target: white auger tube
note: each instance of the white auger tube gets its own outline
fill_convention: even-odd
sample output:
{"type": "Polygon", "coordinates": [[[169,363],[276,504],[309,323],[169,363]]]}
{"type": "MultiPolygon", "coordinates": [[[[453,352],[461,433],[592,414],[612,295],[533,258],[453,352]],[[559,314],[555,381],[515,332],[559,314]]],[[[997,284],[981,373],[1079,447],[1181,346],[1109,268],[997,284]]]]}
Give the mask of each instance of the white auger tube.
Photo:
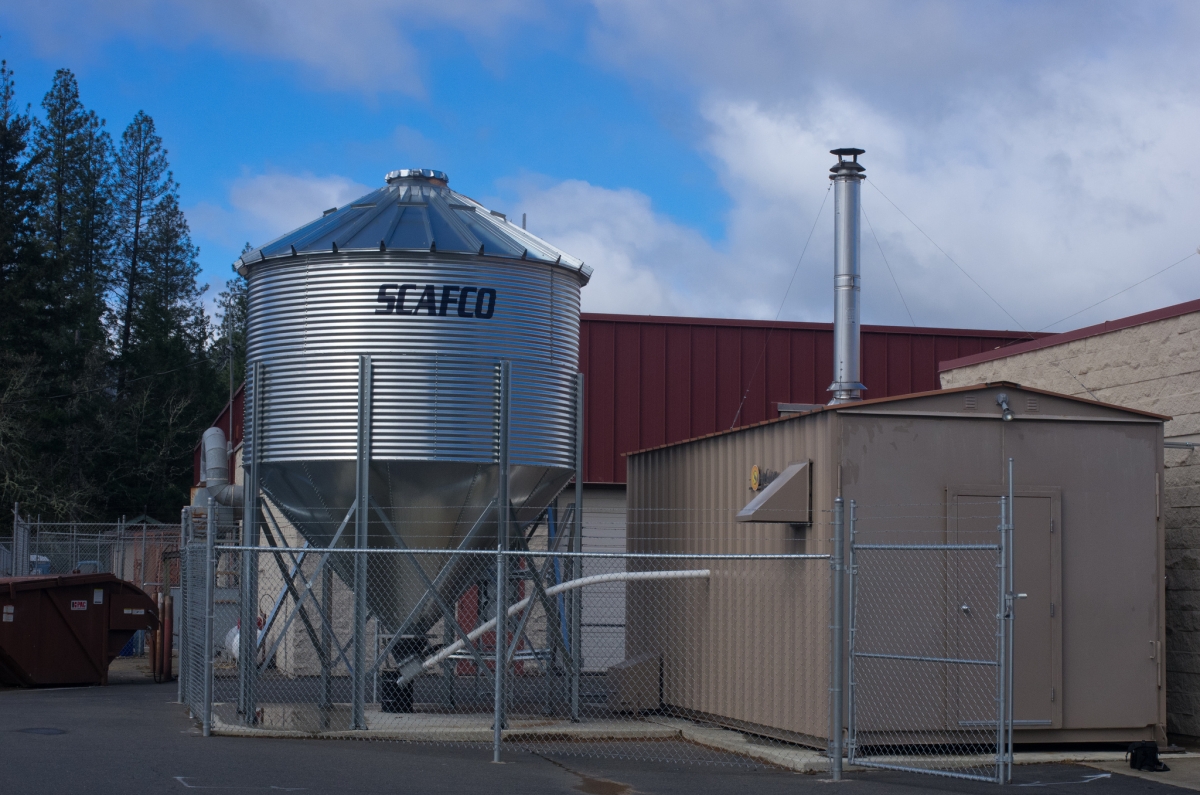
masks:
{"type": "MultiPolygon", "coordinates": [[[[676,570],[637,572],[620,572],[589,576],[571,580],[545,589],[545,596],[550,597],[563,592],[591,585],[609,582],[618,582],[708,578],[712,574],[708,568],[697,570],[676,570]]],[[[431,669],[464,647],[466,643],[460,638],[424,661],[411,661],[405,664],[397,681],[402,685],[410,681],[423,670],[431,669]]],[[[473,641],[496,627],[497,621],[494,617],[468,633],[467,638],[473,641]]],[[[536,594],[516,602],[506,611],[508,616],[515,616],[530,605],[535,598],[536,594]]]]}

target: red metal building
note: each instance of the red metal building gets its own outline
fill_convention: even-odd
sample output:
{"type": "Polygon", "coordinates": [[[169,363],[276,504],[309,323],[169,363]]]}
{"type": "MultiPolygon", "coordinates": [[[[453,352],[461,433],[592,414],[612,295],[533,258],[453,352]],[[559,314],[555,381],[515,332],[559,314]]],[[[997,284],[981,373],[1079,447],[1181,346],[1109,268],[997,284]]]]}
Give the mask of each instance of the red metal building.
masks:
{"type": "MultiPolygon", "coordinates": [[[[656,446],[777,417],[777,403],[827,403],[827,388],[833,379],[833,324],[588,314],[582,316],[581,369],[585,375],[585,481],[593,483],[625,483],[624,453],[656,446]]],[[[1000,347],[1031,336],[1017,332],[878,326],[862,326],[862,369],[867,398],[878,398],[939,389],[939,362],[1000,347]]]]}
{"type": "MultiPolygon", "coordinates": [[[[754,423],[777,416],[777,403],[827,403],[826,389],[832,380],[832,324],[597,314],[585,312],[581,319],[581,369],[585,376],[585,481],[589,483],[625,483],[625,453],[754,423]]],[[[862,361],[866,398],[885,397],[939,389],[939,363],[1041,336],[1018,332],[878,326],[862,326],[862,361]]],[[[233,398],[232,430],[228,406],[214,422],[240,445],[243,419],[242,389],[233,398]]],[[[195,482],[199,484],[199,445],[195,453],[195,482]]]]}

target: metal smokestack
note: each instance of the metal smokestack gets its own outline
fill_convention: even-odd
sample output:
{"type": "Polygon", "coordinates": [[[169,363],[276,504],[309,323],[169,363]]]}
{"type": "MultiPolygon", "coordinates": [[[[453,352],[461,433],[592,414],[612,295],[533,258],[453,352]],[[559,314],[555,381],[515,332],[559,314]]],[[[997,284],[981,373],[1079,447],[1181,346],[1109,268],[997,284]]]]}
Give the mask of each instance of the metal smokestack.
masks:
{"type": "Polygon", "coordinates": [[[834,394],[829,404],[838,404],[862,399],[860,346],[860,189],[866,168],[857,163],[857,158],[864,150],[853,148],[841,148],[830,151],[840,159],[830,170],[834,184],[835,206],[835,236],[834,241],[835,279],[834,350],[834,381],[827,390],[834,394]]]}

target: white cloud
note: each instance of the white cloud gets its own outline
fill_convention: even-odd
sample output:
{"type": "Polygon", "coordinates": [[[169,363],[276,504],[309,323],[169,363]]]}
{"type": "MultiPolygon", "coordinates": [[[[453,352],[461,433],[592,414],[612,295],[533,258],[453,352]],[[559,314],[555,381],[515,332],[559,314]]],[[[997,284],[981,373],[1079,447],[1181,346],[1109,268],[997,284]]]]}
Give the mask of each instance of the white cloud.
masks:
{"type": "MultiPolygon", "coordinates": [[[[589,28],[593,59],[637,82],[692,96],[702,131],[698,139],[731,203],[721,244],[654,210],[653,196],[574,181],[517,187],[535,230],[597,268],[584,302],[592,310],[774,317],[825,190],[830,147],[850,144],[867,148],[864,205],[918,323],[1009,327],[1016,325],[871,186],[881,188],[1025,326],[1039,328],[1136,281],[1193,250],[1200,239],[1200,152],[1194,131],[1200,128],[1200,54],[1193,45],[1200,23],[1200,4],[1155,0],[1135,4],[954,2],[929,0],[807,2],[764,0],[749,11],[741,0],[592,0],[592,12],[575,15],[573,24],[589,28]]],[[[183,0],[51,0],[7,5],[0,15],[21,24],[50,49],[117,35],[160,42],[206,40],[225,48],[297,63],[326,84],[358,91],[421,91],[417,38],[426,31],[455,30],[486,49],[515,27],[557,24],[579,7],[526,2],[354,0],[332,5],[315,0],[188,3],[183,0]]],[[[367,189],[339,178],[264,174],[234,182],[227,206],[192,207],[193,223],[213,240],[264,241],[367,189]]],[[[796,320],[829,318],[831,207],[827,207],[782,315],[796,320]]],[[[1073,326],[1200,296],[1200,261],[1193,261],[1073,320],[1073,326]]],[[[864,226],[864,303],[868,322],[903,323],[907,318],[869,230],[864,226]]],[[[415,152],[432,145],[402,127],[395,134],[415,152]]]]}
{"type": "Polygon", "coordinates": [[[292,174],[273,172],[243,176],[230,185],[226,201],[222,203],[202,202],[185,209],[192,231],[203,252],[213,250],[227,252],[227,259],[219,265],[211,260],[204,276],[209,285],[204,305],[210,316],[216,317],[216,298],[225,280],[233,276],[227,268],[245,243],[258,246],[320,217],[325,209],[341,206],[369,192],[370,188],[347,178],[335,175],[292,174]]]}
{"type": "Polygon", "coordinates": [[[188,207],[186,211],[192,230],[204,249],[212,248],[230,251],[230,263],[244,244],[261,245],[319,217],[325,209],[343,205],[369,192],[369,188],[344,177],[333,175],[271,173],[242,176],[230,185],[227,200],[221,203],[204,202],[188,207]]]}
{"type": "MultiPolygon", "coordinates": [[[[981,4],[941,2],[761,3],[751,15],[737,2],[690,3],[596,0],[598,22],[592,34],[595,54],[634,79],[692,91],[709,130],[702,141],[732,202],[727,225],[727,249],[759,272],[764,302],[772,302],[788,278],[817,207],[834,146],[861,145],[869,176],[1024,325],[1036,329],[1123,288],[1190,252],[1200,240],[1200,195],[1194,188],[1200,173],[1200,88],[1192,78],[1200,64],[1193,44],[1200,12],[1195,4],[1164,2],[1124,6],[1085,4],[981,4]]],[[[868,183],[863,202],[919,324],[1015,327],[1013,322],[868,183]]],[[[1199,259],[1072,320],[1066,328],[1200,296],[1199,259]]],[[[830,317],[830,215],[820,225],[783,316],[798,318],[830,317]]],[[[864,306],[868,322],[906,323],[905,313],[867,226],[863,228],[864,306]]]]}
{"type": "Polygon", "coordinates": [[[412,39],[428,29],[449,28],[463,33],[482,47],[496,46],[515,23],[536,21],[543,16],[539,3],[526,0],[440,0],[434,3],[417,0],[291,0],[285,3],[274,0],[161,0],[43,0],[8,4],[0,9],[0,18],[27,31],[45,53],[69,52],[77,58],[87,53],[89,43],[99,43],[110,37],[126,37],[168,46],[182,46],[198,39],[247,55],[269,57],[297,64],[325,85],[367,92],[394,91],[415,95],[423,93],[424,63],[412,39]]]}
{"type": "Polygon", "coordinates": [[[705,276],[728,269],[732,261],[710,246],[699,234],[654,212],[649,197],[634,190],[609,190],[580,181],[570,180],[545,188],[526,183],[516,185],[521,207],[530,215],[530,230],[595,267],[595,273],[584,293],[584,310],[633,314],[695,314],[712,311],[709,292],[701,286],[705,276]]]}
{"type": "Polygon", "coordinates": [[[293,175],[282,173],[270,173],[241,178],[233,183],[229,192],[229,200],[233,209],[243,214],[248,224],[263,231],[259,234],[259,243],[265,242],[320,217],[326,209],[341,206],[369,192],[371,188],[340,176],[316,176],[309,174],[293,175]]]}
{"type": "MultiPolygon", "coordinates": [[[[1037,87],[1038,103],[983,96],[964,102],[937,123],[919,126],[832,90],[816,97],[801,111],[744,101],[708,100],[701,111],[710,131],[704,143],[732,202],[721,246],[653,210],[650,197],[631,190],[608,190],[573,180],[549,187],[526,184],[517,190],[536,232],[594,265],[597,276],[584,293],[587,310],[774,318],[825,193],[831,148],[847,144],[865,147],[869,181],[862,195],[870,223],[863,226],[864,311],[867,322],[903,325],[909,322],[881,248],[918,325],[1039,329],[1119,290],[1192,251],[1200,240],[1200,195],[1193,188],[1200,177],[1200,150],[1188,138],[1200,125],[1200,108],[1185,91],[1147,93],[1137,79],[1097,69],[1088,74],[1051,74],[1037,87]],[[977,286],[913,225],[918,224],[983,287],[977,286]],[[871,180],[912,219],[911,223],[873,187],[871,180]],[[983,290],[1016,317],[1011,319],[983,290]]],[[[828,320],[831,315],[832,202],[830,198],[783,310],[784,319],[828,320]]],[[[1200,296],[1200,258],[1076,318],[1056,331],[1200,296]]]]}

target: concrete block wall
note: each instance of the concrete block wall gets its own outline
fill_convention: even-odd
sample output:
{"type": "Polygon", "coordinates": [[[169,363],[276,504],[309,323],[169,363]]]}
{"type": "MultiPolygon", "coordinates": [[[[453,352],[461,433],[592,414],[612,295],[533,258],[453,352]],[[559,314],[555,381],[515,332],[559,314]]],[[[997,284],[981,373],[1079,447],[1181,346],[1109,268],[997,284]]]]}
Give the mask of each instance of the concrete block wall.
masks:
{"type": "MultiPolygon", "coordinates": [[[[1165,427],[1165,437],[1200,442],[1200,415],[1200,313],[1190,313],[940,373],[943,388],[1000,380],[1173,416],[1165,427]]],[[[1168,732],[1200,738],[1200,451],[1168,449],[1165,454],[1165,481],[1163,489],[1166,527],[1166,639],[1168,732]]]]}

